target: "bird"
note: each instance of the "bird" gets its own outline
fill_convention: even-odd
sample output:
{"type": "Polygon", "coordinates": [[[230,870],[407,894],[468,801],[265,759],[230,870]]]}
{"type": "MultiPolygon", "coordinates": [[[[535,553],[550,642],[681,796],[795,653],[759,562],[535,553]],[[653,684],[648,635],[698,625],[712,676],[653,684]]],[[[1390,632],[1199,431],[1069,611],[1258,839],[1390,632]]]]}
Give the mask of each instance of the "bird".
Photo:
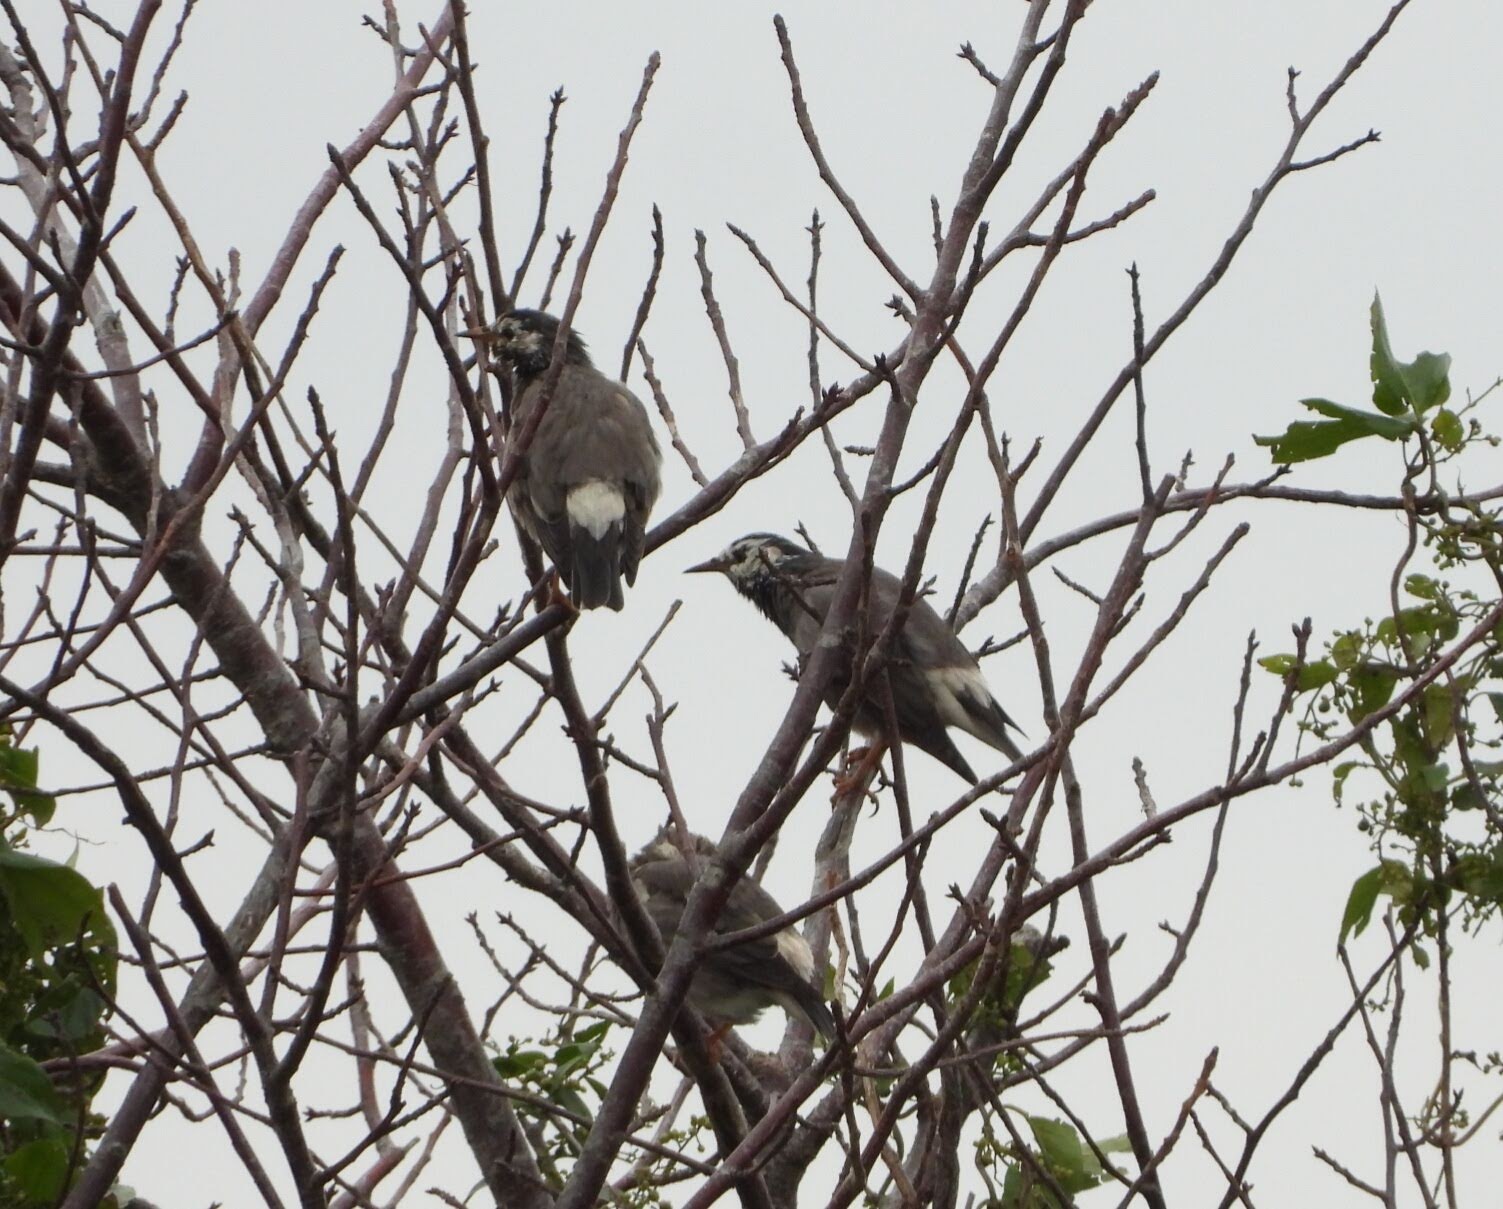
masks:
{"type": "MultiPolygon", "coordinates": [[[[800,1018],[829,1041],[835,1037],[835,1022],[815,980],[814,963],[809,945],[795,927],[789,926],[767,937],[708,952],[695,972],[686,998],[689,1004],[710,1020],[724,1026],[750,1024],[768,1007],[775,1005],[800,1018]]],[[[690,833],[695,862],[693,866],[675,841],[672,826],[666,826],[629,861],[630,876],[641,902],[667,945],[673,942],[688,898],[701,870],[720,854],[715,843],[704,836],[690,833]]],[[[758,882],[744,876],[732,889],[713,930],[712,938],[739,931],[784,915],[783,909],[758,882]]]]}
{"type": "MultiPolygon", "coordinates": [[[[945,765],[973,785],[979,780],[946,729],[955,726],[1018,762],[1024,754],[1007,732],[1018,727],[996,701],[975,659],[952,629],[922,597],[914,598],[886,664],[899,737],[945,765]]],[[[695,573],[720,572],[791,640],[803,661],[811,655],[830,607],[844,562],[814,553],[779,535],[754,532],[735,541],[719,554],[686,570],[695,573]]],[[[870,584],[870,625],[874,634],[884,627],[901,597],[900,579],[874,566],[870,584]]],[[[864,737],[888,739],[881,687],[870,681],[856,708],[851,726],[864,737]]],[[[834,709],[851,681],[855,644],[848,635],[842,647],[842,658],[825,691],[825,702],[834,709]]]]}
{"type": "MultiPolygon", "coordinates": [[[[644,546],[647,519],[660,491],[661,453],[644,405],[625,385],[596,370],[583,339],[572,329],[567,333],[560,376],[508,490],[508,503],[521,528],[536,540],[550,559],[578,609],[606,606],[618,611],[624,607],[623,581],[634,585],[644,546]]],[[[512,371],[517,398],[511,416],[513,434],[524,431],[542,397],[542,386],[561,321],[536,309],[511,309],[490,326],[462,333],[489,346],[512,371]]]]}

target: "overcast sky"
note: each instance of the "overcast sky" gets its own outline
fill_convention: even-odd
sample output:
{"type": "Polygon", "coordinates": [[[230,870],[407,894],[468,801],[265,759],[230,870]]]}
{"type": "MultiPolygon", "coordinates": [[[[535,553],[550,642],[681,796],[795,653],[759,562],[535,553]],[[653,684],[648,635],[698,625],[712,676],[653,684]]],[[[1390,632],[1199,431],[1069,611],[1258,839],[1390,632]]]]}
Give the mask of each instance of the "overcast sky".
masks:
{"type": "MultiPolygon", "coordinates": [[[[660,0],[655,3],[476,5],[470,24],[506,261],[514,264],[532,221],[548,93],[565,87],[552,202],[554,223],[586,228],[649,53],[664,57],[575,325],[614,373],[650,261],[650,206],[663,210],[668,256],[646,339],[691,445],[712,474],[740,452],[693,262],[695,228],[703,228],[756,432],[765,438],[809,401],[804,328],[725,226],[744,227],[798,288],[807,276],[810,213],[825,220],[821,315],[864,354],[894,347],[901,327],[883,305],[894,291],[818,178],[794,122],[769,8],[660,0]]],[[[1156,472],[1171,472],[1190,451],[1201,482],[1232,454],[1240,481],[1269,469],[1251,434],[1282,430],[1305,395],[1366,402],[1367,305],[1381,289],[1397,352],[1450,351],[1456,391],[1485,388],[1503,368],[1498,316],[1502,8],[1485,0],[1417,0],[1304,145],[1316,155],[1377,128],[1381,142],[1282,184],[1226,280],[1151,367],[1146,384],[1156,472]]],[[[1022,448],[1039,438],[1057,456],[1131,350],[1126,267],[1138,264],[1149,328],[1169,313],[1210,264],[1287,135],[1286,67],[1307,101],[1382,19],[1384,3],[1098,1],[1075,36],[1066,71],[990,212],[995,233],[1074,155],[1102,111],[1155,71],[1159,86],[1093,172],[1081,213],[1097,219],[1151,187],[1158,199],[1134,219],[1065,255],[992,382],[998,422],[1022,448]]],[[[1372,859],[1351,811],[1334,810],[1324,772],[1299,787],[1243,802],[1233,812],[1208,919],[1159,1027],[1132,1043],[1151,1133],[1166,1131],[1212,1046],[1221,1047],[1216,1082],[1248,1116],[1263,1113],[1349,999],[1333,943],[1348,887],[1372,859]]],[[[1077,744],[1096,847],[1140,818],[1130,761],[1141,756],[1161,805],[1202,789],[1221,775],[1243,642],[1256,628],[1267,652],[1289,648],[1289,625],[1310,614],[1318,637],[1379,610],[1401,533],[1389,517],[1323,516],[1269,503],[1217,515],[1148,581],[1148,617],[1161,617],[1237,520],[1255,528],[1155,666],[1077,744]]],[[[208,0],[194,17],[172,82],[192,98],[160,166],[202,245],[218,263],[237,248],[252,288],[327,158],[325,144],[345,145],[388,94],[392,61],[353,3],[208,0]]],[[[588,615],[572,637],[587,698],[607,691],[675,598],[685,602],[651,667],[679,709],[668,746],[691,824],[716,834],[790,696],[785,641],[720,581],[679,573],[743,532],[806,527],[825,548],[845,549],[851,520],[816,442],[713,520],[653,555],[621,616],[588,615]]],[[[1022,4],[793,4],[784,9],[816,123],[834,168],[896,257],[921,281],[931,266],[929,196],[950,204],[990,91],[955,51],[966,40],[998,71],[1007,63],[1022,4]]],[[[289,293],[303,292],[336,241],[349,249],[290,394],[316,384],[344,439],[358,446],[383,398],[404,299],[399,275],[343,199],[319,226],[289,293]]],[[[1254,1175],[1259,1206],[1363,1203],[1309,1153],[1314,1143],[1371,1176],[1382,1156],[1375,1071],[1354,1033],[1279,1125],[1254,1175]]],[[[1128,936],[1117,983],[1127,997],[1158,969],[1172,942],[1156,924],[1183,921],[1203,867],[1211,818],[1202,815],[1146,860],[1101,883],[1108,932],[1128,936]]],[[[1131,415],[1117,414],[1039,533],[1045,537],[1134,503],[1131,415]]],[[[381,506],[399,536],[436,455],[444,382],[435,360],[430,398],[410,387],[400,421],[408,465],[386,468],[381,506]]],[[[958,470],[927,564],[947,605],[976,525],[998,505],[985,460],[972,449],[958,470]]],[[[204,1186],[175,1159],[171,1130],[149,1128],[125,1176],[161,1204],[200,1204],[204,1186]]],[[[1500,967],[1491,943],[1459,989],[1457,1036],[1495,1048],[1500,967]]],[[[1032,740],[1045,733],[1027,644],[987,661],[987,677],[1032,740]]],[[[1119,1131],[1104,1050],[1061,1073],[1059,1087],[1104,1135],[1119,1131]]],[[[771,881],[783,899],[801,898],[819,803],[810,795],[785,836],[771,881]]],[[[1094,612],[1059,584],[1042,584],[1058,665],[1070,669],[1094,612]]],[[[1397,462],[1387,449],[1302,471],[1300,481],[1391,491],[1397,462]]],[[[121,254],[162,297],[176,250],[148,215],[128,235],[121,254]]],[[[936,373],[904,459],[910,469],[929,456],[958,400],[955,377],[936,373]]],[[[972,816],[951,827],[930,866],[936,888],[966,879],[986,827],[972,816]]],[[[961,336],[995,331],[1032,261],[999,273],[974,303],[961,336]]],[[[1172,1204],[1199,1205],[1220,1184],[1191,1142],[1165,1177],[1172,1204]]],[[[921,816],[954,798],[955,778],[920,754],[909,761],[921,816]]],[[[1121,548],[1111,540],[1066,556],[1060,569],[1101,589],[1121,548]]],[[[440,926],[504,891],[478,869],[467,894],[426,898],[440,926]]],[[[104,881],[144,855],[132,836],[83,852],[83,869],[104,881]]],[[[904,499],[883,529],[879,561],[900,568],[920,501],[904,499]]],[[[656,795],[623,787],[628,842],[643,841],[660,822],[656,795]]],[[[1021,627],[1009,594],[965,631],[971,646],[1021,627]]],[[[508,774],[543,796],[563,740],[508,774]]],[[[162,398],[168,444],[197,436],[189,402],[162,398]]],[[[1061,983],[1087,968],[1084,936],[1067,912],[1061,983]]],[[[890,846],[893,820],[875,816],[857,841],[856,862],[890,846]]],[[[693,483],[670,452],[661,514],[689,495],[693,483]]],[[[1497,1143],[1482,1139],[1461,1168],[1503,1174],[1497,1143]]],[[[876,412],[865,408],[838,429],[843,443],[869,440],[876,412]]],[[[1434,1053],[1414,1050],[1408,1103],[1419,1104],[1434,1053]]],[[[385,168],[372,160],[358,178],[391,213],[385,168]]],[[[401,2],[410,44],[440,5],[401,2]]],[[[452,927],[448,959],[464,969],[479,956],[452,927]]],[[[620,716],[623,740],[641,743],[639,702],[620,716]]],[[[1057,871],[1069,852],[1062,820],[1045,853],[1057,871]]],[[[831,349],[823,363],[826,384],[855,376],[831,349]]],[[[963,738],[965,754],[985,773],[997,758],[963,738]]],[[[1265,676],[1256,700],[1266,716],[1278,686],[1265,676]]],[[[237,904],[245,883],[228,876],[223,904],[237,904]]],[[[273,348],[296,311],[268,326],[273,348]]],[[[1369,963],[1379,954],[1372,936],[1355,949],[1369,963]]],[[[878,913],[891,885],[870,891],[878,913]]]]}

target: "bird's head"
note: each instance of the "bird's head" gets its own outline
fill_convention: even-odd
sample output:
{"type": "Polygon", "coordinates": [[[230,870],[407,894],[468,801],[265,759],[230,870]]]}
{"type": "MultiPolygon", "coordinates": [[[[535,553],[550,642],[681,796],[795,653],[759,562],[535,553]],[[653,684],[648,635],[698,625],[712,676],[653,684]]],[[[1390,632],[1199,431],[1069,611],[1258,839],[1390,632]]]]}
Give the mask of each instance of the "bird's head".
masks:
{"type": "MultiPolygon", "coordinates": [[[[529,309],[515,309],[501,316],[489,327],[466,331],[462,334],[487,345],[498,358],[509,364],[525,377],[539,376],[547,369],[561,323],[556,317],[541,311],[529,309]]],[[[590,364],[587,348],[582,338],[572,328],[568,334],[565,349],[565,363],[590,364]]]]}
{"type": "Polygon", "coordinates": [[[673,898],[679,906],[706,864],[719,854],[712,840],[691,832],[689,838],[692,849],[692,862],[686,858],[673,823],[669,821],[628,862],[629,873],[642,900],[673,898]],[[681,872],[687,865],[687,879],[683,880],[681,872]]]}
{"type": "Polygon", "coordinates": [[[714,557],[686,569],[690,573],[718,572],[724,574],[739,591],[751,595],[754,588],[775,578],[777,564],[787,558],[809,554],[806,550],[785,537],[768,533],[755,533],[739,538],[714,557]]]}
{"type": "MultiPolygon", "coordinates": [[[[663,826],[632,860],[632,865],[656,862],[681,862],[685,860],[674,824],[670,821],[663,826]]],[[[693,845],[696,857],[712,857],[717,854],[713,842],[701,835],[690,833],[690,841],[693,845]]]]}

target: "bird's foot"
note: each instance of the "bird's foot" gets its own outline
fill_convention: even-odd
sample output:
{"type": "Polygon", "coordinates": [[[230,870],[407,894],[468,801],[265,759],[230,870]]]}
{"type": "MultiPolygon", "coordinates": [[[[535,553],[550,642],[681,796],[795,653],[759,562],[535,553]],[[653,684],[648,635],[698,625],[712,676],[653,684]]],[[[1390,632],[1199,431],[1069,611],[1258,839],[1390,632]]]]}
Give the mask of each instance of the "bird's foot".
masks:
{"type": "Polygon", "coordinates": [[[832,797],[832,804],[854,792],[861,791],[879,765],[885,749],[881,743],[850,749],[847,756],[845,767],[834,779],[835,792],[832,797]]]}
{"type": "Polygon", "coordinates": [[[705,1039],[707,1057],[712,1065],[719,1065],[723,1050],[725,1038],[732,1032],[733,1025],[727,1022],[716,1026],[708,1031],[705,1039]]]}
{"type": "Polygon", "coordinates": [[[547,606],[557,605],[563,607],[571,617],[577,617],[580,611],[571,599],[564,588],[556,568],[550,575],[548,593],[546,602],[547,606]]]}

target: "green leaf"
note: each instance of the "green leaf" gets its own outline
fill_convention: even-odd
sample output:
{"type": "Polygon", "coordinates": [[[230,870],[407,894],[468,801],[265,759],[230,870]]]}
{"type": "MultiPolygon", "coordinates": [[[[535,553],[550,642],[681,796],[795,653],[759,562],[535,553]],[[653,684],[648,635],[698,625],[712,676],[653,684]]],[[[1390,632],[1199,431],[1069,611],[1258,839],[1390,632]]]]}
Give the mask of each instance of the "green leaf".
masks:
{"type": "Polygon", "coordinates": [[[1388,416],[1350,407],[1320,398],[1301,399],[1301,405],[1318,414],[1339,422],[1353,426],[1359,430],[1358,435],[1377,435],[1391,440],[1405,438],[1413,433],[1414,425],[1408,418],[1388,416]]]}
{"type": "Polygon", "coordinates": [[[1410,710],[1389,718],[1389,727],[1393,742],[1393,761],[1404,774],[1403,784],[1414,790],[1413,779],[1420,769],[1433,762],[1433,755],[1428,749],[1420,732],[1418,716],[1414,711],[1410,710]]]}
{"type": "Polygon", "coordinates": [[[1435,615],[1429,605],[1404,608],[1395,616],[1385,616],[1378,623],[1374,633],[1380,642],[1396,646],[1401,632],[1407,637],[1427,636],[1433,632],[1435,625],[1435,615]]]}
{"type": "Polygon", "coordinates": [[[1462,856],[1448,873],[1448,880],[1452,881],[1467,895],[1494,904],[1503,903],[1503,852],[1495,851],[1490,855],[1470,854],[1462,856]]]}
{"type": "Polygon", "coordinates": [[[4,1161],[5,1172],[15,1184],[16,1190],[31,1201],[40,1204],[53,1204],[60,1198],[66,1183],[70,1167],[71,1149],[64,1137],[52,1135],[29,1142],[17,1148],[4,1161]]]}
{"type": "Polygon", "coordinates": [[[1363,643],[1361,634],[1350,631],[1340,635],[1331,645],[1331,659],[1340,670],[1345,671],[1355,666],[1361,654],[1363,643]]]}
{"type": "Polygon", "coordinates": [[[1436,681],[1425,687],[1423,698],[1426,730],[1430,744],[1438,750],[1449,744],[1454,735],[1454,697],[1452,685],[1436,681]]]}
{"type": "Polygon", "coordinates": [[[1047,1118],[1028,1116],[1027,1120],[1049,1168],[1067,1192],[1076,1192],[1094,1186],[1095,1180],[1086,1170],[1085,1159],[1087,1152],[1074,1128],[1069,1124],[1047,1118]]]}
{"type": "Polygon", "coordinates": [[[51,795],[35,793],[39,772],[39,753],[34,749],[21,749],[13,746],[7,732],[0,740],[0,788],[9,793],[19,809],[28,814],[38,826],[44,826],[52,819],[56,806],[55,800],[51,795]]]}
{"type": "MultiPolygon", "coordinates": [[[[1109,1138],[1097,1140],[1097,1149],[1104,1155],[1115,1153],[1129,1153],[1132,1145],[1126,1133],[1109,1138]]],[[[1106,1175],[1101,1162],[1093,1151],[1086,1149],[1083,1158],[1085,1169],[1093,1178],[1096,1184],[1102,1183],[1106,1175]]]]}
{"type": "Polygon", "coordinates": [[[1000,1007],[1010,1018],[1015,1015],[1023,999],[1048,979],[1053,971],[1048,956],[1063,946],[1063,938],[1053,937],[1053,944],[1046,944],[1045,936],[1029,927],[1014,935],[1010,948],[1005,985],[1002,989],[1000,1007]]]}
{"type": "Polygon", "coordinates": [[[1386,860],[1356,879],[1350,892],[1343,916],[1338,943],[1344,943],[1349,935],[1360,935],[1370,923],[1373,910],[1380,892],[1405,902],[1412,887],[1412,878],[1407,868],[1398,862],[1386,860]]]}
{"type": "Polygon", "coordinates": [[[1020,1209],[1024,1204],[1024,1194],[1022,1170],[1022,1163],[1007,1166],[1000,1202],[1001,1209],[1020,1209]]]}
{"type": "Polygon", "coordinates": [[[1442,408],[1436,412],[1431,422],[1431,429],[1434,440],[1451,453],[1459,452],[1465,445],[1465,430],[1461,420],[1456,414],[1448,409],[1442,408]]]}
{"type": "Polygon", "coordinates": [[[1368,927],[1379,892],[1383,871],[1380,865],[1357,878],[1351,889],[1343,915],[1338,943],[1344,943],[1348,934],[1359,935],[1368,927]]]}
{"type": "Polygon", "coordinates": [[[1434,578],[1421,574],[1411,574],[1404,579],[1404,589],[1409,594],[1422,599],[1433,601],[1439,599],[1441,592],[1441,585],[1434,578]]]}
{"type": "Polygon", "coordinates": [[[1398,415],[1409,409],[1420,414],[1446,402],[1450,395],[1449,374],[1450,356],[1423,351],[1411,362],[1401,362],[1393,354],[1379,297],[1375,294],[1371,312],[1373,343],[1370,361],[1374,405],[1389,415],[1398,415]]]}
{"type": "Polygon", "coordinates": [[[535,1050],[512,1051],[492,1058],[492,1065],[503,1078],[518,1078],[547,1064],[548,1057],[545,1053],[535,1050]]]}
{"type": "Polygon", "coordinates": [[[1396,415],[1406,410],[1403,381],[1391,350],[1380,297],[1376,292],[1369,312],[1373,345],[1370,357],[1370,372],[1373,385],[1372,403],[1386,414],[1396,415]]]}
{"type": "Polygon", "coordinates": [[[1325,660],[1320,660],[1300,667],[1296,681],[1297,692],[1305,692],[1314,690],[1334,682],[1340,673],[1335,665],[1325,660]]]}
{"type": "Polygon", "coordinates": [[[0,1044],[0,1120],[40,1120],[63,1126],[71,1123],[71,1117],[48,1077],[39,1065],[31,1058],[0,1044]]]}
{"type": "Polygon", "coordinates": [[[1351,721],[1355,724],[1388,703],[1392,696],[1398,680],[1397,670],[1388,664],[1370,661],[1362,664],[1352,670],[1347,679],[1357,701],[1347,712],[1351,721]]]}
{"type": "Polygon", "coordinates": [[[78,1042],[90,1036],[98,1026],[106,1007],[105,1001],[91,988],[83,987],[58,1007],[46,1007],[41,1014],[26,1022],[26,1032],[32,1036],[78,1042]]]}
{"type": "Polygon", "coordinates": [[[1448,765],[1443,762],[1423,766],[1419,771],[1420,780],[1426,789],[1434,793],[1441,793],[1450,782],[1450,774],[1448,765]]]}
{"type": "Polygon", "coordinates": [[[1416,410],[1421,414],[1446,402],[1450,396],[1449,370],[1451,362],[1450,355],[1427,352],[1419,353],[1414,361],[1400,366],[1416,410]]]}
{"type": "Polygon", "coordinates": [[[549,1098],[554,1105],[581,1118],[586,1124],[593,1123],[593,1112],[576,1089],[568,1086],[564,1086],[552,1090],[549,1098]]]}
{"type": "Polygon", "coordinates": [[[1301,400],[1303,407],[1330,418],[1323,421],[1293,421],[1282,435],[1254,437],[1255,443],[1269,448],[1272,461],[1286,465],[1328,456],[1350,441],[1370,436],[1379,436],[1389,440],[1402,439],[1412,434],[1414,427],[1412,421],[1351,408],[1323,399],[1312,398],[1301,400]]]}
{"type": "Polygon", "coordinates": [[[74,870],[37,856],[0,845],[0,892],[8,904],[13,921],[34,956],[40,956],[48,947],[74,939],[92,918],[97,927],[108,927],[99,890],[74,870]]]}
{"type": "Polygon", "coordinates": [[[1329,661],[1320,660],[1300,666],[1297,656],[1285,653],[1267,656],[1257,660],[1260,667],[1282,678],[1286,678],[1298,669],[1294,685],[1297,692],[1311,691],[1336,681],[1339,675],[1338,667],[1329,661]]]}

